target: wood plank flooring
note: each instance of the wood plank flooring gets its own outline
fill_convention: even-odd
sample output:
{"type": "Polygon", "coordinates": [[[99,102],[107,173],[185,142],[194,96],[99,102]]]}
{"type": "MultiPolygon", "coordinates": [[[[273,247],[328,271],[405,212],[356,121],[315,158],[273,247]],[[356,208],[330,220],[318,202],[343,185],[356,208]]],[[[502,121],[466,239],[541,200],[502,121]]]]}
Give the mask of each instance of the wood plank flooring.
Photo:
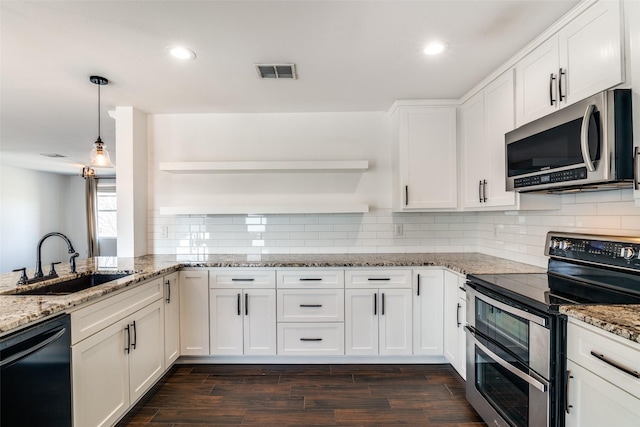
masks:
{"type": "Polygon", "coordinates": [[[133,408],[117,426],[122,427],[194,427],[230,425],[293,426],[327,425],[382,426],[400,424],[415,426],[467,427],[485,425],[465,399],[464,382],[450,365],[177,365],[133,408]]]}

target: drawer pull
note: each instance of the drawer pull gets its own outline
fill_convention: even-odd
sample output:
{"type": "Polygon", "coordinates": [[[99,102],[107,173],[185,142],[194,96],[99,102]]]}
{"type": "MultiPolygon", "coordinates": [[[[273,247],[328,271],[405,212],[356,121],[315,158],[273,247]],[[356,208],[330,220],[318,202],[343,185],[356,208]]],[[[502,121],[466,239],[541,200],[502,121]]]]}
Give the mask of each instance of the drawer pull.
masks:
{"type": "Polygon", "coordinates": [[[231,280],[235,282],[251,282],[255,280],[254,278],[232,278],[231,280]]]}
{"type": "Polygon", "coordinates": [[[366,280],[371,281],[389,281],[392,279],[387,277],[388,278],[369,278],[366,280]]]}
{"type": "Polygon", "coordinates": [[[417,274],[417,294],[415,295],[420,296],[420,274],[417,274]]]}
{"type": "Polygon", "coordinates": [[[324,339],[320,338],[300,338],[300,341],[309,341],[314,342],[321,341],[324,339]]]}
{"type": "Polygon", "coordinates": [[[241,295],[239,292],[237,295],[237,315],[240,316],[241,314],[241,295]]]}
{"type": "Polygon", "coordinates": [[[318,308],[322,307],[322,304],[300,304],[300,307],[305,308],[318,308]]]}
{"type": "Polygon", "coordinates": [[[322,278],[299,278],[299,281],[322,281],[322,278]]]}
{"type": "Polygon", "coordinates": [[[623,366],[616,362],[611,360],[607,357],[602,354],[599,354],[594,351],[591,351],[590,354],[600,360],[623,372],[636,378],[640,379],[640,373],[624,366],[623,366]]]}

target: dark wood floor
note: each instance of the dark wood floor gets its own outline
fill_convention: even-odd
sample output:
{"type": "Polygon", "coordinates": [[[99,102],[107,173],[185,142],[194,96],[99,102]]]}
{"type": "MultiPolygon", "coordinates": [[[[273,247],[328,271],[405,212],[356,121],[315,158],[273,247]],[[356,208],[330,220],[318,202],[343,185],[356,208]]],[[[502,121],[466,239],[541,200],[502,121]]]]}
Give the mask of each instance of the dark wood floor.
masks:
{"type": "Polygon", "coordinates": [[[465,399],[464,382],[449,365],[177,365],[167,374],[117,426],[177,427],[250,424],[264,426],[353,425],[367,426],[401,424],[416,426],[468,427],[485,425],[465,399]]]}

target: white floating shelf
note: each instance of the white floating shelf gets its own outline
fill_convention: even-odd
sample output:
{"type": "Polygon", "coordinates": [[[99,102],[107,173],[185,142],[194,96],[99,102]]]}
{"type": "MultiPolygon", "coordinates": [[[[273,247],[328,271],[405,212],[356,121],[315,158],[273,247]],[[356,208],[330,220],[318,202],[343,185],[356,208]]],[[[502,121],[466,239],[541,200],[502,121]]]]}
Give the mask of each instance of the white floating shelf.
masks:
{"type": "Polygon", "coordinates": [[[188,206],[160,207],[160,215],[207,215],[225,214],[229,215],[234,214],[318,214],[341,213],[364,213],[369,212],[369,206],[365,204],[355,204],[299,205],[285,205],[280,204],[276,205],[222,205],[200,206],[188,206]]]}
{"type": "Polygon", "coordinates": [[[354,161],[242,161],[220,162],[159,162],[159,170],[164,171],[174,173],[209,173],[232,172],[351,172],[366,171],[370,163],[366,160],[356,160],[354,161]]]}

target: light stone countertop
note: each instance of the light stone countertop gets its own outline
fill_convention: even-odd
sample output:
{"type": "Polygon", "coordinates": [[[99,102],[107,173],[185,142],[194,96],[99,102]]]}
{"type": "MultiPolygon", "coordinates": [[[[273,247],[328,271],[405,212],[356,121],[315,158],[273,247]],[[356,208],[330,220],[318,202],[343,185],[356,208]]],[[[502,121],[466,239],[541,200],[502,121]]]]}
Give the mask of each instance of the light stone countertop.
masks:
{"type": "MultiPolygon", "coordinates": [[[[182,267],[298,268],[329,267],[343,268],[356,267],[426,267],[430,266],[445,267],[462,274],[523,273],[543,273],[546,269],[478,253],[433,253],[429,254],[320,254],[298,255],[208,255],[195,260],[187,261],[178,259],[175,255],[149,255],[133,258],[99,257],[77,261],[77,274],[71,274],[67,265],[59,265],[58,272],[61,277],[30,285],[24,285],[24,289],[37,287],[97,272],[135,272],[130,276],[68,295],[52,296],[31,296],[9,295],[15,291],[20,273],[9,273],[0,275],[0,333],[5,333],[51,315],[64,312],[72,308],[121,289],[135,285],[145,280],[170,273],[182,267]]],[[[34,270],[27,271],[29,277],[33,276],[34,270]]]]}
{"type": "Polygon", "coordinates": [[[583,306],[560,306],[560,312],[584,322],[619,336],[635,342],[640,343],[640,305],[587,305],[583,306]]]}

